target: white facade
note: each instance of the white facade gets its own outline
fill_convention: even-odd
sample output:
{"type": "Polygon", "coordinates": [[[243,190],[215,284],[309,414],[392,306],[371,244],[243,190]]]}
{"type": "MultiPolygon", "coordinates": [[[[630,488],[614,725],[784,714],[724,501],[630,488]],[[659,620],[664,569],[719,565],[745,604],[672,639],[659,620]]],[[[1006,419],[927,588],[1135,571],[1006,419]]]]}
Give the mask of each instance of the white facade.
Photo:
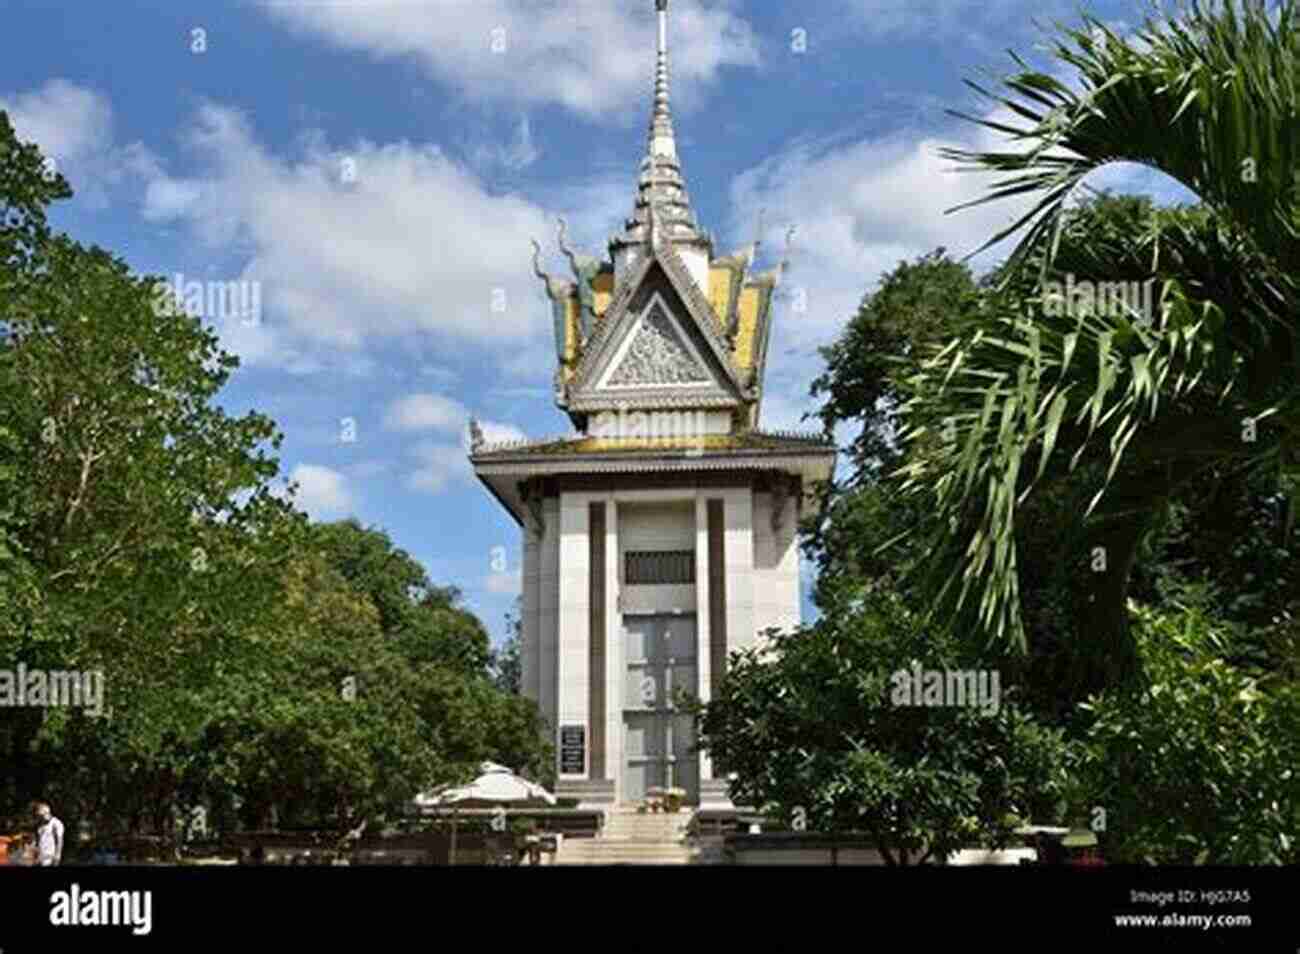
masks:
{"type": "MultiPolygon", "coordinates": [[[[543,502],[543,533],[526,533],[523,554],[524,607],[522,652],[524,693],[538,702],[543,716],[556,731],[567,725],[583,725],[589,748],[594,735],[589,708],[591,679],[605,681],[603,751],[606,780],[614,785],[599,801],[630,802],[643,794],[629,777],[629,759],[636,759],[637,714],[626,711],[639,706],[635,676],[629,677],[629,629],[649,619],[678,622],[673,639],[693,629],[693,655],[681,653],[671,671],[689,673],[689,685],[675,685],[707,701],[712,686],[709,581],[708,501],[721,500],[724,518],[726,651],[755,645],[762,628],[797,626],[800,621],[799,564],[795,532],[797,499],[784,501],[787,519],[774,534],[771,523],[772,495],[745,487],[701,487],[688,489],[564,492],[543,502]],[[590,504],[605,508],[605,664],[602,673],[591,672],[590,504]],[[694,552],[696,582],[633,586],[624,581],[625,556],[629,551],[694,552]]],[[[675,778],[666,768],[662,784],[685,779],[709,781],[713,774],[707,757],[676,755],[675,778]]],[[[594,753],[587,751],[583,774],[560,774],[560,790],[588,791],[574,782],[591,782],[594,753]]],[[[691,784],[688,800],[701,799],[702,789],[715,789],[714,798],[703,792],[703,803],[725,806],[725,798],[716,796],[717,786],[691,784]]],[[[679,750],[684,740],[675,737],[671,744],[679,750]]]]}
{"type": "Polygon", "coordinates": [[[694,729],[672,699],[676,689],[708,702],[732,651],[759,646],[763,630],[795,628],[801,622],[797,528],[804,499],[834,471],[834,444],[822,435],[775,434],[757,431],[774,291],[785,262],[772,272],[751,275],[757,243],[743,254],[712,261],[712,240],[696,225],[677,154],[669,103],[667,0],[655,0],[659,28],[651,121],[632,217],[610,242],[611,262],[578,255],[559,239],[573,271],[572,283],[542,273],[537,242],[532,265],[549,299],[557,352],[556,402],[580,433],[571,439],[489,447],[471,421],[471,459],[480,480],[523,527],[522,691],[537,702],[557,748],[558,791],[597,806],[638,800],[651,785],[674,784],[688,791],[687,802],[726,808],[726,785],[707,758],[690,752],[694,729]],[[724,308],[716,293],[718,280],[732,283],[724,308]],[[612,297],[596,293],[599,284],[613,272],[612,297]]]}

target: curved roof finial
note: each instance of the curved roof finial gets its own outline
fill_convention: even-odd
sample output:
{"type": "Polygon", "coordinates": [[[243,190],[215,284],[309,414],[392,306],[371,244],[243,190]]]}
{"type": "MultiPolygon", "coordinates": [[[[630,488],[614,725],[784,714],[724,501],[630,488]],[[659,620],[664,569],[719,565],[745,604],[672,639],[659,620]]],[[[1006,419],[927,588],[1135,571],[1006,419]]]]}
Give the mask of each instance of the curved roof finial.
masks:
{"type": "Polygon", "coordinates": [[[572,283],[550,276],[541,269],[540,262],[541,246],[536,239],[531,239],[534,251],[533,256],[533,268],[535,275],[545,283],[548,296],[554,301],[561,301],[568,297],[575,287],[572,283]]]}
{"type": "Polygon", "coordinates": [[[558,228],[557,235],[557,242],[561,251],[569,260],[575,272],[579,269],[575,254],[572,249],[567,246],[565,241],[567,226],[565,219],[562,217],[557,217],[558,228]]]}
{"type": "Polygon", "coordinates": [[[540,265],[541,245],[535,238],[530,240],[534,250],[533,255],[533,269],[537,278],[547,281],[548,277],[541,269],[540,265]]]}

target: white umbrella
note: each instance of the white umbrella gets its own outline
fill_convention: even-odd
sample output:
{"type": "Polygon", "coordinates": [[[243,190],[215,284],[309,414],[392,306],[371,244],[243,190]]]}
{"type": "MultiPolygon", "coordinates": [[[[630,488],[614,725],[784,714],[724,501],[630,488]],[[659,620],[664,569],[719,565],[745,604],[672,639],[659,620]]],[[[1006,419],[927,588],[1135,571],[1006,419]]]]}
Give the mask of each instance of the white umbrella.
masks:
{"type": "Polygon", "coordinates": [[[451,806],[463,807],[480,806],[492,806],[504,803],[542,803],[554,806],[557,802],[556,797],[541,786],[520,777],[504,766],[484,761],[480,766],[480,774],[471,784],[455,787],[445,787],[417,796],[416,804],[422,807],[451,806]]]}
{"type": "Polygon", "coordinates": [[[449,806],[452,810],[453,823],[449,863],[454,865],[456,856],[456,828],[457,810],[462,808],[499,806],[504,803],[517,805],[538,804],[555,805],[558,800],[541,786],[520,777],[504,766],[484,761],[480,766],[480,776],[467,786],[450,787],[446,786],[416,797],[415,802],[418,807],[436,809],[449,806]]]}

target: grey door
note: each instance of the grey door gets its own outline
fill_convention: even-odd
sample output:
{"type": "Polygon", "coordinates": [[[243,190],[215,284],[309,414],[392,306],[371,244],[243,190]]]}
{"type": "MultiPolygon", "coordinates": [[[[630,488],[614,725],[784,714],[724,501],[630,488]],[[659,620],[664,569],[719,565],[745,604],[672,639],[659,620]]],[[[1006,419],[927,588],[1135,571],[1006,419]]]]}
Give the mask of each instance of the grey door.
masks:
{"type": "Polygon", "coordinates": [[[696,620],[694,614],[630,616],[624,617],[624,682],[623,691],[624,733],[622,799],[629,802],[641,800],[648,788],[674,786],[687,790],[686,802],[697,803],[699,782],[698,757],[690,752],[694,742],[693,721],[672,706],[672,696],[678,688],[693,694],[697,691],[696,646],[696,620]]]}

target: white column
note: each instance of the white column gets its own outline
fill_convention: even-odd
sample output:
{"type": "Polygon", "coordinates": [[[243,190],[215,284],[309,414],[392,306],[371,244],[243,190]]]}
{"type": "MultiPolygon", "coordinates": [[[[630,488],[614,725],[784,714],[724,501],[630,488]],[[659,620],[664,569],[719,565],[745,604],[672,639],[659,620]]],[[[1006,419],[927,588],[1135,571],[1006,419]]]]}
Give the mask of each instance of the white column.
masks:
{"type": "Polygon", "coordinates": [[[750,487],[724,490],[724,524],[726,575],[727,654],[734,649],[751,647],[755,644],[754,605],[754,547],[753,536],[754,518],[753,495],[750,487]]]}
{"type": "Polygon", "coordinates": [[[557,689],[557,650],[559,599],[559,498],[545,498],[543,509],[545,532],[540,546],[538,603],[539,613],[539,667],[539,706],[553,736],[557,731],[557,689]]]}
{"type": "Polygon", "coordinates": [[[758,632],[772,626],[786,631],[798,626],[801,618],[800,607],[798,544],[797,536],[798,508],[794,495],[784,496],[765,492],[754,495],[753,518],[754,522],[755,584],[754,626],[758,632]],[[774,516],[776,520],[776,530],[772,529],[774,516]]]}
{"type": "Polygon", "coordinates": [[[777,606],[776,620],[774,624],[784,629],[797,628],[801,622],[801,600],[798,528],[800,517],[800,496],[791,493],[785,500],[778,530],[773,539],[773,567],[771,572],[772,594],[777,606]]]}
{"type": "MultiPolygon", "coordinates": [[[[710,612],[709,560],[708,511],[708,491],[697,490],[695,502],[695,553],[696,569],[695,600],[697,635],[697,685],[696,692],[701,701],[707,702],[711,700],[712,679],[710,643],[711,623],[710,612]]],[[[699,757],[699,778],[702,785],[713,776],[711,758],[702,752],[699,757]]]]}
{"type": "Polygon", "coordinates": [[[539,608],[538,604],[539,568],[538,563],[539,551],[538,528],[530,514],[526,519],[523,535],[522,594],[522,614],[520,635],[521,679],[521,694],[538,702],[540,690],[539,608]]]}
{"type": "MultiPolygon", "coordinates": [[[[560,533],[558,586],[559,596],[558,669],[558,725],[570,723],[588,726],[589,704],[589,627],[590,623],[589,526],[588,495],[565,493],[560,498],[559,517],[560,533]]],[[[583,777],[590,777],[589,753],[585,772],[583,777]]],[[[590,734],[589,727],[586,733],[589,746],[590,734]]]]}
{"type": "Polygon", "coordinates": [[[619,606],[621,566],[619,552],[618,505],[614,495],[607,495],[606,500],[605,584],[606,588],[606,691],[606,765],[608,776],[615,781],[615,800],[622,800],[624,764],[623,737],[623,698],[625,638],[623,634],[622,614],[619,606]]]}

